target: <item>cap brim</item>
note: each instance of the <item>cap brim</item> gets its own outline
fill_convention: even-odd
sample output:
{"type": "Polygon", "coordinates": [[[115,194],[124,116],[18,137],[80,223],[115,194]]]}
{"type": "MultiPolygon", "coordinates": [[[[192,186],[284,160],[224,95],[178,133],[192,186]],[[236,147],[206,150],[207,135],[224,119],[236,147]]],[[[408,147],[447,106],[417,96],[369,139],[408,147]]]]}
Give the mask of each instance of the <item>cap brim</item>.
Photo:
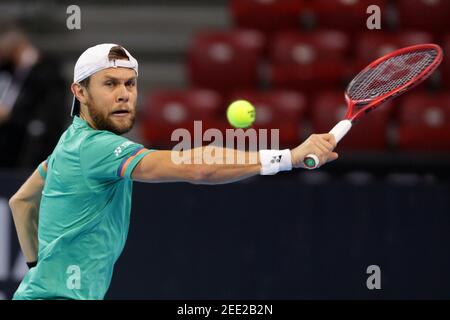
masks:
{"type": "Polygon", "coordinates": [[[76,98],[75,96],[73,99],[73,100],[71,112],[71,116],[73,117],[74,116],[79,115],[80,111],[80,106],[79,102],[76,98]]]}

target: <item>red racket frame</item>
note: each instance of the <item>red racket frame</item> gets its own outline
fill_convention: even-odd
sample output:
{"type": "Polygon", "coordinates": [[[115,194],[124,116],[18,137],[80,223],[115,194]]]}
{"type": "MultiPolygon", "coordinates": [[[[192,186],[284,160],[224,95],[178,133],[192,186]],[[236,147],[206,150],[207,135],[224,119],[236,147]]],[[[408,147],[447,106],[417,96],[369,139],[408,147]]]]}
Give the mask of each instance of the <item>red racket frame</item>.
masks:
{"type": "MultiPolygon", "coordinates": [[[[348,95],[348,88],[345,92],[345,97],[348,107],[344,118],[353,121],[362,116],[363,113],[366,113],[380,105],[384,102],[397,96],[418,85],[428,78],[431,73],[435,71],[442,61],[443,57],[443,51],[441,47],[435,44],[420,44],[399,49],[375,60],[361,71],[356,77],[370,69],[373,69],[381,63],[395,56],[410,52],[428,50],[433,49],[437,51],[437,55],[434,61],[424,70],[418,75],[405,84],[375,99],[358,100],[356,101],[352,100],[348,95]],[[354,107],[359,104],[368,104],[353,114],[354,107]]],[[[354,80],[348,85],[350,86],[354,80]]]]}
{"type": "MultiPolygon", "coordinates": [[[[384,102],[397,96],[409,90],[423,82],[425,80],[435,71],[442,61],[443,57],[443,51],[441,47],[435,44],[421,44],[403,48],[392,52],[374,61],[362,70],[350,83],[345,91],[345,97],[347,104],[347,111],[344,117],[330,132],[335,135],[337,143],[344,137],[350,129],[354,121],[383,103],[384,102]],[[348,96],[348,90],[358,76],[369,70],[374,68],[383,62],[395,56],[400,55],[405,53],[421,51],[435,49],[437,54],[433,62],[418,75],[403,85],[375,99],[353,100],[348,96]],[[355,106],[361,107],[358,111],[354,113],[355,106]]],[[[319,160],[317,156],[313,154],[308,154],[303,161],[305,168],[314,169],[318,166],[319,160]]]]}

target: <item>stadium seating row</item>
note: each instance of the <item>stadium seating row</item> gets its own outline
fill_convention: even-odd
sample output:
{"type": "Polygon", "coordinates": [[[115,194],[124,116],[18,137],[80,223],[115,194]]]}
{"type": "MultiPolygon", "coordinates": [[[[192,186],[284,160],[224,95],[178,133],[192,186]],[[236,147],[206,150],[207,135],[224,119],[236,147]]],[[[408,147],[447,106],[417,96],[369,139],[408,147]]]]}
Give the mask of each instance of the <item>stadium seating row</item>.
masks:
{"type": "MultiPolygon", "coordinates": [[[[423,31],[408,31],[396,33],[373,32],[363,33],[352,39],[345,32],[334,30],[321,30],[308,33],[295,31],[284,31],[273,36],[272,41],[267,41],[265,35],[257,31],[239,29],[223,31],[209,31],[196,34],[188,50],[187,66],[190,84],[195,87],[212,89],[226,92],[241,89],[255,89],[268,82],[271,87],[295,89],[305,91],[312,91],[342,87],[359,72],[362,68],[375,59],[395,49],[415,44],[436,42],[431,34],[423,31]]],[[[450,62],[445,60],[441,68],[442,83],[450,88],[450,62]]],[[[450,50],[450,33],[442,40],[445,51],[450,50]]],[[[430,82],[439,82],[437,76],[430,82]]]]}
{"type": "MultiPolygon", "coordinates": [[[[187,128],[193,135],[193,121],[202,120],[202,131],[211,128],[217,128],[223,132],[231,126],[226,122],[225,109],[229,102],[239,99],[245,99],[255,104],[257,117],[253,129],[279,129],[281,147],[291,147],[302,141],[306,134],[313,132],[328,132],[342,117],[346,107],[342,91],[325,91],[308,100],[307,96],[296,91],[280,90],[258,92],[247,90],[236,92],[226,97],[221,96],[217,91],[202,89],[187,89],[185,90],[165,90],[152,92],[141,109],[142,117],[142,135],[148,144],[157,147],[169,147],[177,143],[170,143],[172,132],[178,128],[187,128]]],[[[450,151],[450,93],[431,93],[420,90],[408,94],[394,101],[389,102],[372,113],[369,121],[365,118],[355,125],[352,134],[345,138],[340,145],[340,149],[363,150],[384,150],[390,147],[394,147],[400,150],[421,151],[450,151]],[[395,129],[391,137],[391,126],[395,129]]]]}
{"type": "MultiPolygon", "coordinates": [[[[194,135],[193,122],[202,119],[202,131],[215,127],[222,132],[231,127],[226,121],[225,108],[232,100],[245,99],[255,104],[257,117],[253,129],[279,129],[280,147],[291,147],[299,143],[311,132],[327,132],[341,119],[346,108],[343,93],[345,86],[362,68],[375,59],[398,48],[421,43],[440,43],[446,52],[450,52],[450,25],[447,21],[450,10],[450,1],[442,0],[230,0],[230,11],[236,29],[200,32],[194,35],[187,52],[186,68],[190,88],[183,90],[162,90],[151,93],[142,108],[143,120],[142,135],[148,144],[157,147],[171,147],[178,142],[170,140],[174,129],[185,128],[194,135]],[[366,9],[371,5],[379,5],[384,22],[391,27],[378,31],[368,31],[365,25],[368,16],[366,9]]],[[[445,60],[435,75],[419,88],[373,112],[370,119],[363,118],[339,146],[340,149],[381,151],[392,148],[402,151],[450,151],[450,95],[444,91],[450,89],[450,61],[445,60]]]]}
{"type": "Polygon", "coordinates": [[[390,27],[407,28],[416,28],[421,30],[438,31],[446,30],[450,32],[450,26],[448,22],[448,14],[450,10],[450,2],[446,0],[398,0],[394,1],[384,0],[230,0],[230,11],[235,25],[246,28],[252,28],[267,32],[291,28],[297,28],[302,25],[313,26],[318,26],[322,28],[336,28],[348,31],[360,30],[366,27],[366,21],[368,17],[367,8],[372,5],[377,5],[381,10],[382,21],[390,27]]]}

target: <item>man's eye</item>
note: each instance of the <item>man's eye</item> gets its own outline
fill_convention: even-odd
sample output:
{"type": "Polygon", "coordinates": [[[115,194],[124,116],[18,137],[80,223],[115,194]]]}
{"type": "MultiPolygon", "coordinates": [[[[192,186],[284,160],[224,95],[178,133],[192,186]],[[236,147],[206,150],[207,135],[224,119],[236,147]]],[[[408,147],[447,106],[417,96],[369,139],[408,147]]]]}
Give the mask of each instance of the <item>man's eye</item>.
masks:
{"type": "Polygon", "coordinates": [[[109,81],[105,82],[105,85],[108,86],[112,86],[115,84],[113,82],[109,81]]]}
{"type": "Polygon", "coordinates": [[[134,81],[130,81],[126,83],[127,86],[131,86],[132,87],[136,85],[136,82],[134,81]]]}

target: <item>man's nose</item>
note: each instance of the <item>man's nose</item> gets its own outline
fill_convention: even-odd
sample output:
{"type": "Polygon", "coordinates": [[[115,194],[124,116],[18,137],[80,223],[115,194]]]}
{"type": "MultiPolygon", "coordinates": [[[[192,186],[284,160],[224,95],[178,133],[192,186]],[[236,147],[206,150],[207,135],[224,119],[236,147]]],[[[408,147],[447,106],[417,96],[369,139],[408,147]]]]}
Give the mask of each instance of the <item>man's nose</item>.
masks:
{"type": "Polygon", "coordinates": [[[129,93],[125,85],[121,85],[119,89],[118,88],[119,92],[117,97],[117,101],[120,102],[128,102],[129,98],[129,93]]]}

